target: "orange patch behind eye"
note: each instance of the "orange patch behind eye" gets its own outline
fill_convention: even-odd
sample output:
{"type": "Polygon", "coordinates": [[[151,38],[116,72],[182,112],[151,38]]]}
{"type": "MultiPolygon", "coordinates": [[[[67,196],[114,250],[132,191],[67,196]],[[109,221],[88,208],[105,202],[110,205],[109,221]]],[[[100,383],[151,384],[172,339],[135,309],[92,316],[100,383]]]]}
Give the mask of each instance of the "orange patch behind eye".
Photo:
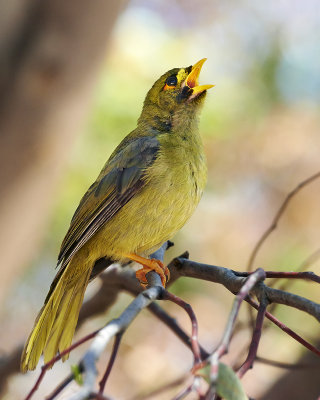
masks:
{"type": "Polygon", "coordinates": [[[164,90],[168,90],[173,89],[177,86],[173,85],[171,85],[165,84],[164,88],[162,89],[164,90]]]}

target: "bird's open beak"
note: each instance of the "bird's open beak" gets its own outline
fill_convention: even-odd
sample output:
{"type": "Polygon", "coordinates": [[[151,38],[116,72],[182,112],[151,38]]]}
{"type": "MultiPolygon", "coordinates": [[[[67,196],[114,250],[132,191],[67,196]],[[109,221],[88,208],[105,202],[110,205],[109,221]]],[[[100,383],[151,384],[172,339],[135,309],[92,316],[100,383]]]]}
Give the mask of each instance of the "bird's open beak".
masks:
{"type": "Polygon", "coordinates": [[[196,96],[205,91],[215,86],[216,85],[200,85],[198,84],[198,80],[202,66],[207,59],[205,58],[202,59],[192,66],[192,69],[190,73],[187,77],[185,81],[186,85],[193,90],[192,93],[192,98],[196,97],[196,96]]]}

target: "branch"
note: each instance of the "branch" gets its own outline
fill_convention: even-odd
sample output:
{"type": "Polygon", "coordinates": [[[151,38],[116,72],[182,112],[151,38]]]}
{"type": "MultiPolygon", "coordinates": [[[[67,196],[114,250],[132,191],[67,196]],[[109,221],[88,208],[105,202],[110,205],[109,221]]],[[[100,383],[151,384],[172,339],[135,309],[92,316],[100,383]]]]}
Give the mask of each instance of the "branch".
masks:
{"type": "Polygon", "coordinates": [[[81,362],[84,369],[84,383],[82,388],[69,399],[72,400],[82,400],[87,398],[94,390],[97,375],[96,362],[113,336],[124,332],[141,310],[147,307],[153,301],[160,298],[163,290],[161,282],[160,276],[153,272],[147,274],[148,283],[153,285],[138,295],[123,312],[118,318],[111,321],[103,328],[100,331],[93,341],[89,349],[85,354],[81,362]]]}
{"type": "MultiPolygon", "coordinates": [[[[88,319],[100,314],[107,312],[117,299],[118,295],[124,290],[133,296],[136,296],[143,291],[135,277],[134,271],[130,268],[118,267],[114,265],[98,276],[102,283],[101,286],[91,299],[87,300],[81,308],[77,329],[88,319]]],[[[5,389],[5,385],[11,375],[20,372],[20,362],[23,344],[20,344],[8,355],[0,357],[0,386],[3,391],[5,389]]],[[[171,329],[176,336],[191,350],[191,338],[179,325],[176,320],[167,313],[162,307],[155,303],[148,305],[148,310],[171,329]]],[[[61,384],[62,386],[58,393],[69,383],[74,379],[72,374],[61,384]],[[65,381],[69,379],[68,383],[65,381]]],[[[200,346],[201,359],[207,358],[209,353],[200,346]]],[[[58,387],[52,394],[52,400],[55,394],[58,387]]]]}
{"type": "MultiPolygon", "coordinates": [[[[282,330],[297,341],[314,353],[320,357],[320,350],[319,350],[306,341],[300,336],[293,331],[280,321],[274,316],[271,313],[267,312],[265,314],[266,318],[267,318],[282,330]]],[[[251,306],[258,310],[258,304],[253,300],[249,297],[246,300],[251,306]]]]}
{"type": "Polygon", "coordinates": [[[216,394],[216,386],[218,375],[219,365],[219,361],[222,356],[227,353],[231,339],[232,334],[236,319],[238,315],[240,307],[243,301],[248,295],[255,285],[260,281],[265,279],[265,273],[262,269],[258,269],[253,273],[249,276],[240,289],[234,301],[232,309],[230,313],[229,317],[222,340],[217,349],[213,353],[210,357],[210,382],[211,384],[209,390],[211,396],[216,394]]]}
{"type": "MultiPolygon", "coordinates": [[[[299,266],[296,270],[295,272],[298,273],[309,273],[309,271],[305,271],[320,258],[320,248],[318,248],[318,249],[309,255],[299,266]]],[[[278,288],[280,290],[288,290],[293,283],[293,281],[291,280],[286,280],[285,282],[281,284],[278,288]]],[[[277,306],[277,304],[273,304],[270,309],[270,312],[274,312],[277,306]]],[[[269,282],[269,286],[273,286],[274,283],[278,282],[278,280],[276,277],[274,280],[275,281],[270,284],[269,282]]]]}
{"type": "MultiPolygon", "coordinates": [[[[239,273],[227,268],[211,265],[199,263],[183,258],[175,258],[169,265],[175,269],[174,278],[177,279],[181,276],[205,280],[221,284],[234,294],[237,294],[240,290],[244,282],[245,278],[239,276],[239,273]]],[[[270,288],[260,281],[252,290],[252,294],[259,298],[262,296],[266,296],[269,302],[283,304],[300,310],[308,313],[320,321],[320,304],[314,302],[303,297],[287,292],[276,289],[270,288]]]]}
{"type": "MultiPolygon", "coordinates": [[[[200,347],[198,341],[198,326],[195,315],[190,305],[186,303],[182,300],[166,291],[162,286],[160,276],[154,272],[149,272],[146,276],[148,283],[148,288],[137,296],[118,318],[108,323],[98,334],[92,343],[89,349],[85,354],[81,362],[85,376],[83,388],[69,400],[79,400],[86,399],[93,391],[96,379],[97,373],[95,365],[111,338],[116,335],[122,335],[127,329],[133,320],[142,310],[148,306],[155,300],[168,300],[173,302],[182,307],[188,314],[192,323],[192,327],[191,348],[193,352],[195,364],[201,362],[200,347]]],[[[103,378],[98,395],[102,395],[105,379],[103,378]]],[[[109,366],[105,375],[108,376],[110,372],[109,366]]],[[[114,357],[111,357],[111,364],[114,360],[114,357]]]]}
{"type": "MultiPolygon", "coordinates": [[[[193,349],[195,360],[206,357],[208,353],[199,346],[196,336],[197,328],[194,315],[189,312],[193,325],[193,338],[189,338],[176,322],[157,305],[152,303],[156,299],[166,299],[173,300],[174,295],[167,294],[162,287],[157,284],[161,283],[157,274],[150,272],[147,276],[152,287],[143,292],[134,276],[134,272],[130,270],[122,270],[115,268],[106,271],[103,276],[103,284],[99,292],[110,284],[118,290],[126,290],[136,296],[132,302],[118,318],[110,322],[99,331],[79,367],[85,371],[85,384],[72,400],[80,399],[98,394],[93,391],[96,378],[95,363],[108,342],[116,335],[123,333],[141,310],[147,307],[173,330],[183,342],[193,349]]],[[[183,276],[205,280],[222,284],[231,292],[238,295],[238,299],[248,301],[255,309],[259,306],[249,297],[255,295],[259,300],[265,299],[269,302],[284,304],[305,311],[320,321],[320,305],[305,298],[297,295],[268,287],[262,282],[258,282],[266,272],[260,269],[256,274],[251,274],[249,278],[244,278],[248,273],[237,272],[226,268],[194,262],[182,257],[178,257],[169,264],[172,276],[171,283],[183,276]],[[245,298],[249,292],[250,296],[245,298]]],[[[266,316],[282,329],[312,351],[319,355],[319,351],[284,325],[269,313],[266,312],[266,316]]],[[[319,277],[311,272],[307,275],[297,276],[285,276],[296,278],[311,278],[317,282],[319,277]]],[[[64,381],[54,393],[58,393],[74,378],[70,376],[64,381]]],[[[116,294],[109,296],[109,306],[116,298],[116,294]]],[[[236,307],[236,313],[231,315],[233,325],[240,302],[236,307]]],[[[197,383],[193,381],[192,387],[193,391],[197,383]]],[[[176,303],[185,303],[180,299],[176,303]]],[[[266,274],[272,276],[273,271],[266,274]]],[[[249,359],[252,361],[252,351],[249,359]]],[[[189,308],[184,304],[184,309],[189,308]]]]}
{"type": "Polygon", "coordinates": [[[120,344],[122,336],[122,333],[120,333],[116,335],[111,356],[104,375],[99,384],[99,395],[103,395],[103,392],[107,381],[112,369],[120,344]]]}
{"type": "Polygon", "coordinates": [[[242,378],[245,373],[252,367],[257,355],[257,352],[262,332],[263,323],[266,311],[267,305],[267,301],[262,301],[260,303],[256,320],[256,324],[249,350],[247,358],[238,371],[239,378],[242,378]]]}

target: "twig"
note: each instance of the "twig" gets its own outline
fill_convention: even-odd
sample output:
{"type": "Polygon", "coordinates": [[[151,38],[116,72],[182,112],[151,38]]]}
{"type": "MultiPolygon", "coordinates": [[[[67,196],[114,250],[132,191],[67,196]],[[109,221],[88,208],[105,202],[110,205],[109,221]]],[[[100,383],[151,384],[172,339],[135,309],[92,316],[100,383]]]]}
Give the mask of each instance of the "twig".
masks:
{"type": "Polygon", "coordinates": [[[171,301],[183,308],[186,311],[190,318],[192,325],[191,346],[194,357],[194,365],[195,365],[201,362],[201,357],[200,346],[198,340],[198,325],[196,317],[194,312],[191,306],[180,298],[165,290],[162,295],[162,299],[171,301]]]}
{"type": "Polygon", "coordinates": [[[302,262],[297,270],[297,272],[301,272],[304,271],[312,265],[317,261],[319,260],[320,256],[320,248],[317,249],[317,250],[312,253],[302,262]]]}
{"type": "Polygon", "coordinates": [[[219,360],[228,350],[234,325],[242,302],[248,295],[257,282],[265,279],[265,274],[262,269],[258,269],[253,273],[251,274],[241,288],[234,301],[232,309],[230,313],[223,337],[221,342],[218,347],[213,353],[210,357],[210,382],[211,384],[210,391],[213,396],[217,393],[215,388],[218,376],[218,372],[219,360]]]}
{"type": "Polygon", "coordinates": [[[179,393],[178,395],[173,398],[173,400],[180,400],[184,399],[187,395],[193,392],[198,392],[199,398],[201,398],[202,397],[200,393],[199,394],[200,382],[200,376],[194,376],[193,382],[179,393]]]}
{"type": "Polygon", "coordinates": [[[117,319],[110,321],[105,327],[101,329],[82,359],[82,363],[84,368],[84,383],[79,392],[73,395],[69,400],[81,400],[86,399],[93,390],[95,383],[97,372],[95,364],[109,341],[112,337],[121,332],[124,332],[133,320],[139,313],[143,309],[149,305],[153,301],[161,297],[163,289],[161,285],[161,280],[159,275],[153,272],[147,274],[148,281],[152,286],[141,293],[136,297],[117,319]]]}
{"type": "MultiPolygon", "coordinates": [[[[320,250],[318,247],[318,249],[309,255],[300,265],[296,270],[295,272],[304,272],[318,260],[320,256],[320,250]]],[[[282,291],[288,290],[293,283],[293,281],[289,279],[283,283],[277,288],[280,290],[284,290],[282,291]]],[[[277,303],[273,303],[270,308],[270,312],[273,313],[277,307],[277,303]]],[[[275,278],[274,282],[269,283],[269,286],[272,287],[275,285],[273,284],[279,281],[275,278]]]]}
{"type": "Polygon", "coordinates": [[[101,394],[95,392],[91,392],[87,398],[89,400],[114,400],[109,397],[107,397],[101,394]]]}
{"type": "MultiPolygon", "coordinates": [[[[295,271],[265,271],[266,277],[267,278],[286,279],[290,280],[291,279],[295,279],[308,280],[313,281],[317,283],[320,283],[320,276],[317,275],[311,271],[301,271],[303,272],[295,271]]],[[[246,277],[250,275],[250,272],[243,272],[233,271],[236,276],[242,277],[246,277]]]]}
{"type": "Polygon", "coordinates": [[[189,394],[193,391],[193,383],[191,384],[187,387],[188,388],[182,389],[178,395],[173,398],[173,400],[181,400],[183,399],[189,394]]]}
{"type": "Polygon", "coordinates": [[[277,227],[279,221],[281,217],[287,208],[291,200],[300,190],[320,177],[320,171],[315,174],[301,182],[288,194],[275,215],[270,225],[262,235],[256,244],[249,258],[247,266],[247,271],[252,271],[254,262],[256,258],[257,254],[261,247],[269,236],[277,227]]]}
{"type": "MultiPolygon", "coordinates": [[[[317,261],[320,257],[320,250],[318,247],[318,249],[309,255],[298,267],[295,271],[296,273],[300,273],[304,272],[317,261]]],[[[277,288],[280,290],[287,290],[293,283],[290,279],[277,288]]],[[[274,282],[269,283],[269,286],[273,286],[275,282],[278,282],[277,278],[276,280],[275,278],[274,282]]]]}
{"type": "Polygon", "coordinates": [[[169,390],[170,389],[175,387],[185,382],[191,375],[189,371],[187,374],[184,374],[178,378],[155,389],[146,394],[140,394],[133,396],[135,397],[130,398],[130,400],[145,400],[152,399],[157,396],[169,390]]]}
{"type": "MultiPolygon", "coordinates": [[[[191,339],[180,326],[173,317],[172,317],[161,307],[157,303],[153,303],[148,306],[148,310],[152,312],[156,316],[170,328],[177,336],[188,348],[192,349],[191,339]]],[[[200,358],[203,359],[207,358],[210,352],[206,351],[198,342],[200,351],[200,358]]]]}
{"type": "Polygon", "coordinates": [[[266,311],[267,303],[266,299],[262,299],[259,305],[258,312],[256,320],[256,324],[249,350],[247,358],[238,371],[239,378],[242,378],[245,373],[252,367],[254,362],[256,358],[258,348],[261,336],[263,323],[266,311]]]}
{"type": "Polygon", "coordinates": [[[299,272],[283,271],[284,272],[278,271],[266,271],[266,277],[269,278],[275,278],[296,279],[300,279],[313,281],[317,283],[320,283],[320,276],[319,276],[314,273],[310,271],[299,272]]]}
{"type": "Polygon", "coordinates": [[[108,378],[111,372],[120,344],[122,336],[122,333],[118,333],[115,337],[113,348],[107,368],[104,375],[99,384],[99,395],[102,395],[108,378]]]}
{"type": "MultiPolygon", "coordinates": [[[[54,400],[58,395],[60,393],[74,380],[75,376],[73,373],[71,374],[70,374],[58,385],[50,395],[45,398],[45,400],[54,400]]],[[[82,369],[80,364],[79,372],[82,372],[82,369]]]]}
{"type": "MultiPolygon", "coordinates": [[[[317,355],[320,356],[320,351],[289,328],[270,313],[266,311],[265,316],[267,318],[280,328],[282,330],[301,344],[308,349],[317,355]]],[[[258,310],[258,304],[252,299],[248,297],[246,301],[256,309],[258,310]]]]}
{"type": "Polygon", "coordinates": [[[76,348],[82,344],[96,336],[99,331],[100,330],[96,330],[73,344],[69,347],[54,357],[47,363],[42,366],[40,374],[34,385],[26,397],[25,400],[30,400],[31,398],[38,388],[46,373],[48,369],[49,369],[58,361],[65,355],[69,353],[76,348]]]}
{"type": "MultiPolygon", "coordinates": [[[[193,366],[195,366],[201,362],[201,354],[200,347],[198,339],[198,325],[196,317],[194,312],[191,306],[180,298],[176,296],[165,290],[162,295],[162,299],[171,301],[183,308],[187,313],[191,321],[192,327],[191,342],[191,346],[194,357],[194,361],[193,366]]],[[[200,377],[195,375],[194,374],[192,383],[178,395],[172,400],[181,400],[187,396],[190,393],[199,389],[200,381],[200,377]]]]}
{"type": "Polygon", "coordinates": [[[261,363],[267,365],[278,368],[286,369],[290,370],[307,369],[320,369],[320,365],[315,363],[302,363],[296,364],[280,362],[281,361],[271,360],[263,357],[257,356],[256,357],[255,362],[261,363]]]}
{"type": "MultiPolygon", "coordinates": [[[[320,171],[319,171],[298,184],[286,197],[278,210],[275,215],[269,227],[265,231],[257,242],[252,251],[249,258],[246,270],[250,272],[253,269],[255,260],[259,251],[264,243],[270,235],[277,227],[279,220],[286,210],[289,204],[292,199],[300,190],[320,177],[320,171]]],[[[254,319],[251,307],[248,311],[249,320],[253,329],[254,326],[254,319]]]]}

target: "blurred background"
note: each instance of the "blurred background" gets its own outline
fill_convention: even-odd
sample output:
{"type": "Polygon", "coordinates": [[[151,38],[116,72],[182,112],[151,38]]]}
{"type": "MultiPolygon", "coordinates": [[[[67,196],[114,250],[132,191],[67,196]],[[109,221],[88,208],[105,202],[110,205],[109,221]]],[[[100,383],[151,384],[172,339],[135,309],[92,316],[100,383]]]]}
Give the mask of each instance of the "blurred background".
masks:
{"type": "MultiPolygon", "coordinates": [[[[194,216],[174,239],[175,245],[167,254],[167,261],[188,249],[193,260],[228,267],[242,271],[246,269],[250,253],[288,193],[300,182],[320,170],[320,3],[316,0],[285,0],[265,2],[250,0],[227,1],[137,0],[119,2],[95,1],[30,1],[3,3],[0,27],[1,84],[0,149],[1,163],[0,242],[2,256],[0,294],[0,350],[3,358],[25,341],[52,281],[59,247],[78,202],[120,140],[135,127],[146,92],[161,74],[174,67],[186,67],[204,57],[208,58],[201,74],[201,83],[217,85],[208,94],[200,125],[208,160],[209,174],[206,191],[194,216]]],[[[192,361],[189,351],[158,321],[145,310],[135,321],[123,339],[119,355],[107,386],[107,394],[117,399],[130,399],[134,394],[145,393],[179,376],[190,368],[192,361]]],[[[255,265],[270,270],[295,270],[312,253],[319,248],[320,205],[320,183],[319,179],[305,188],[294,198],[278,226],[258,255],[255,265]]],[[[171,289],[193,306],[199,320],[201,345],[212,351],[221,337],[233,299],[232,295],[217,285],[181,279],[171,289]]],[[[315,399],[320,389],[308,381],[315,369],[304,374],[257,363],[243,380],[246,393],[256,399],[315,399]]],[[[294,364],[304,357],[304,348],[272,325],[262,337],[258,356],[294,364]]],[[[274,314],[306,339],[316,344],[320,332],[318,322],[300,312],[280,306],[274,314]]],[[[14,375],[2,382],[4,400],[22,399],[37,378],[39,370],[25,375],[14,375]]],[[[82,348],[72,354],[69,361],[50,370],[34,399],[43,399],[67,373],[83,352],[82,348]]],[[[132,298],[122,295],[108,314],[89,321],[78,331],[77,338],[92,331],[120,313],[132,298]]],[[[249,331],[241,330],[235,337],[225,362],[234,365],[242,359],[250,338],[249,331]]],[[[319,303],[319,289],[312,283],[296,282],[290,289],[319,303]]],[[[190,332],[189,322],[182,311],[171,305],[164,306],[190,332]]],[[[100,286],[98,281],[89,286],[88,297],[100,286]]],[[[109,347],[101,364],[102,370],[110,353],[109,347]]],[[[311,269],[319,273],[319,262],[315,262],[311,269]]],[[[171,395],[163,394],[154,399],[168,399],[171,395]]],[[[241,314],[244,322],[247,315],[244,307],[241,314]]],[[[74,388],[59,397],[67,398],[74,388]]]]}

